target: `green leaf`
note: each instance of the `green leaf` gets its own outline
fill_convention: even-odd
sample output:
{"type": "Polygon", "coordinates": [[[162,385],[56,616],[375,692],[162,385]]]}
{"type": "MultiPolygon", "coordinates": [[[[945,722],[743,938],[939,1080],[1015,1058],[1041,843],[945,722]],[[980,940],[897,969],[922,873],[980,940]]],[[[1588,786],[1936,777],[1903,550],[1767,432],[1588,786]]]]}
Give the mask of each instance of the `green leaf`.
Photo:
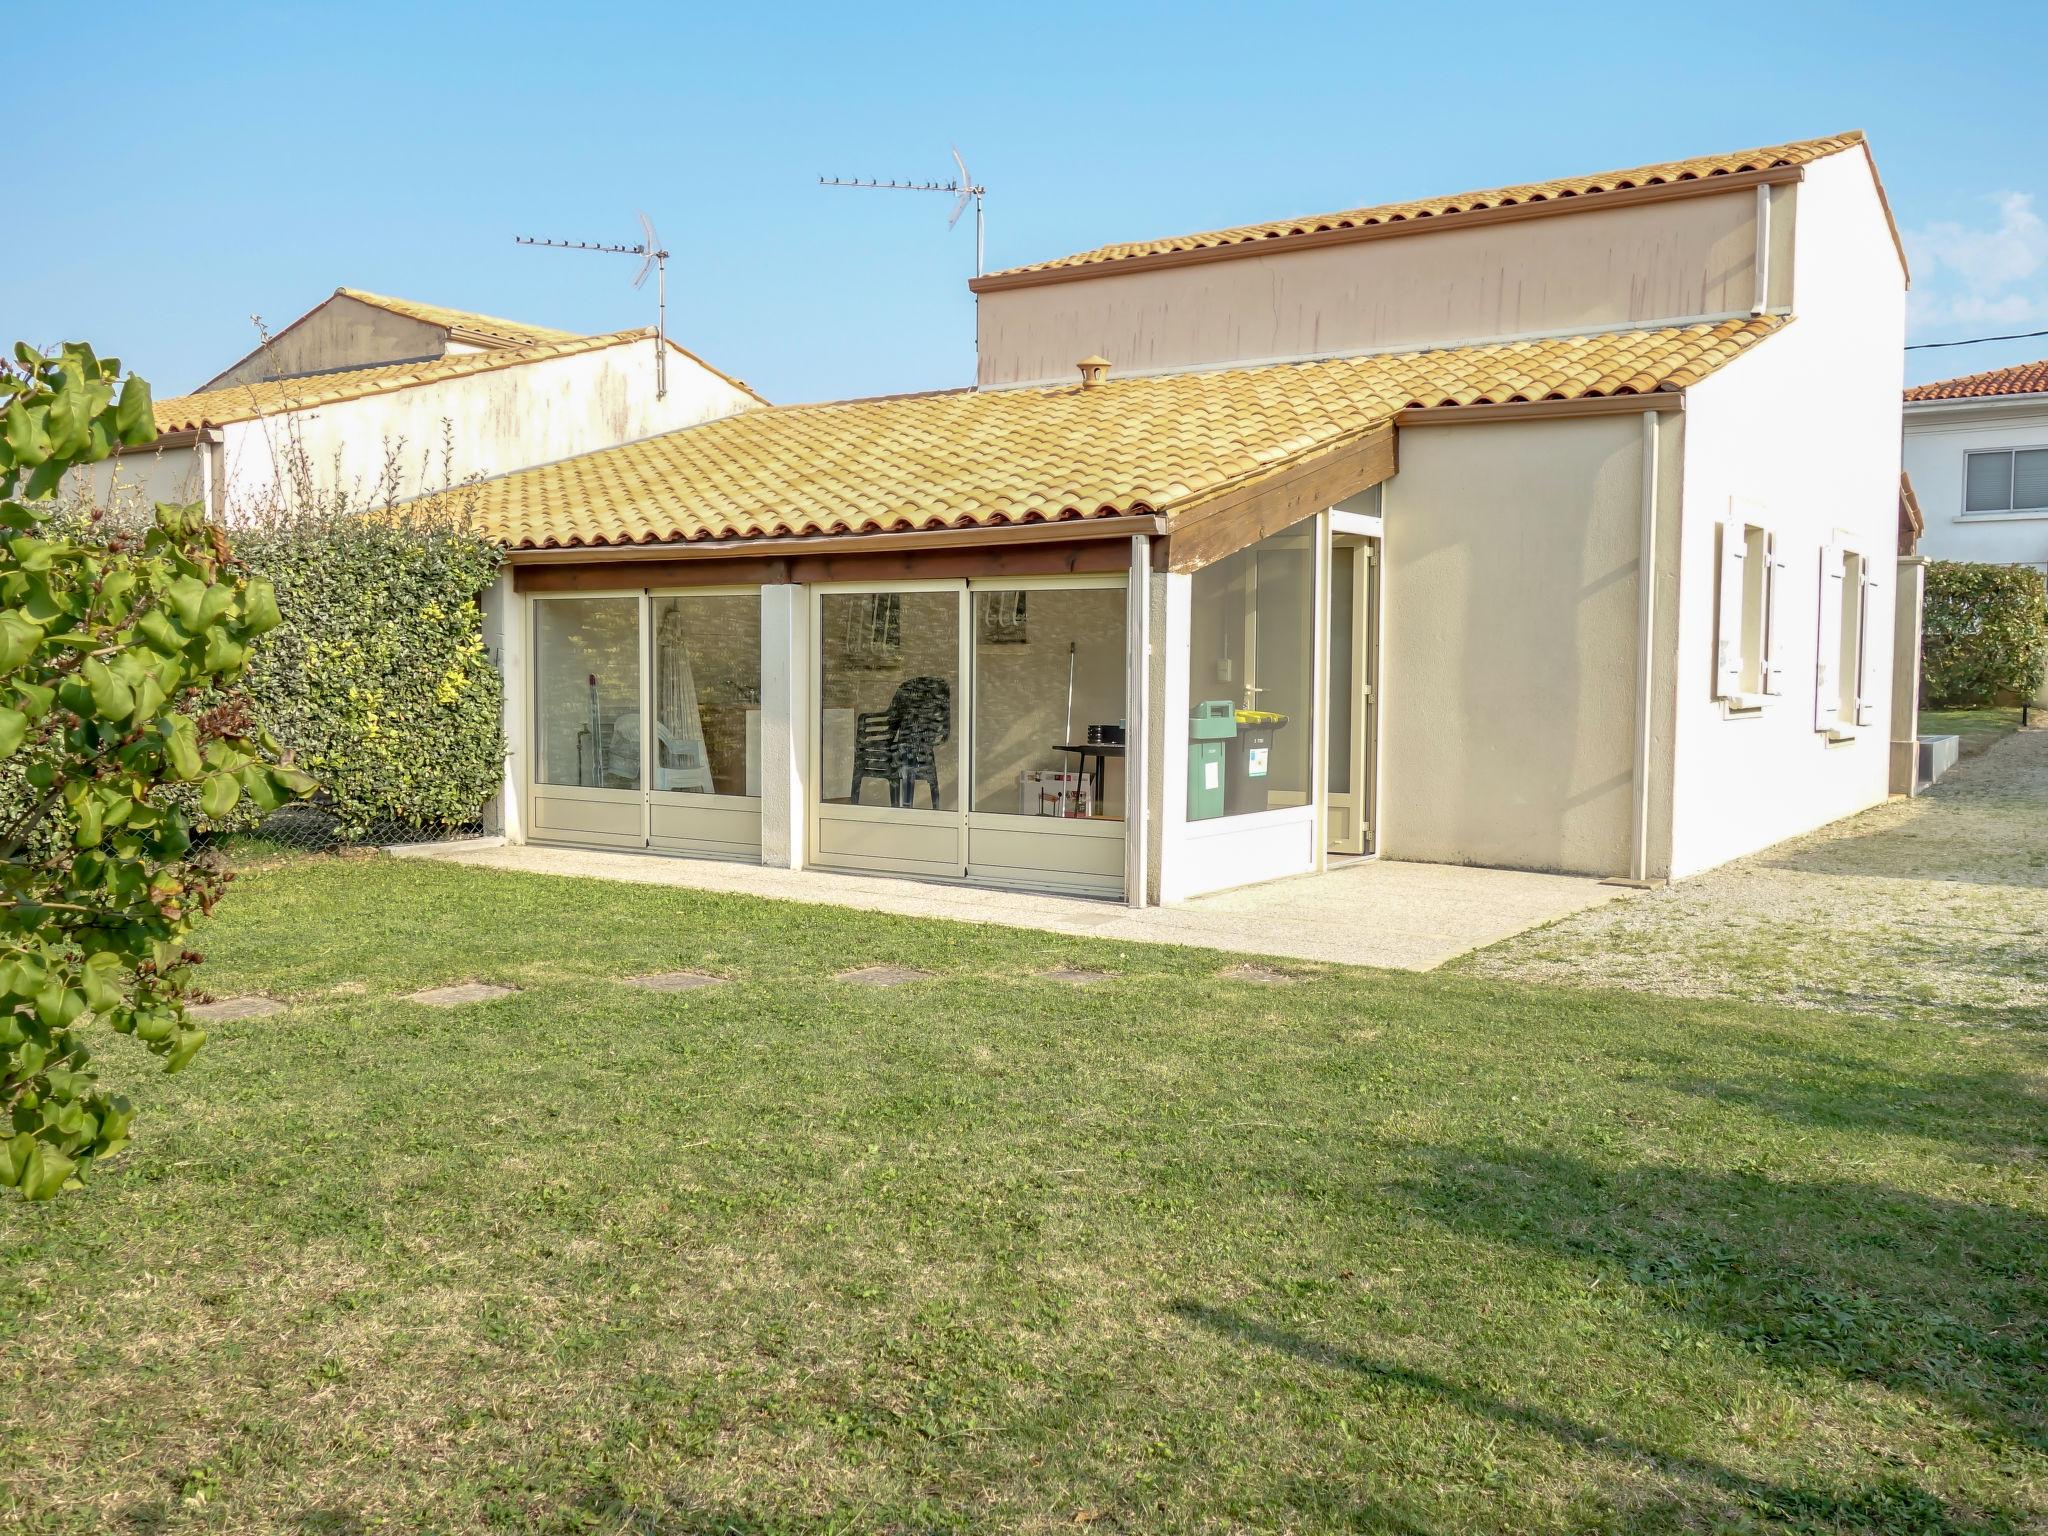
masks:
{"type": "Polygon", "coordinates": [[[8,757],[18,750],[25,738],[29,722],[27,716],[20,711],[0,706],[0,758],[8,757]]]}
{"type": "Polygon", "coordinates": [[[0,613],[0,675],[19,669],[45,637],[42,629],[17,612],[0,613]]]}
{"type": "Polygon", "coordinates": [[[227,773],[215,773],[205,780],[201,793],[201,809],[208,818],[218,821],[230,812],[241,797],[241,787],[234,775],[227,773]]]}
{"type": "Polygon", "coordinates": [[[199,777],[203,770],[203,760],[195,732],[190,721],[181,716],[173,716],[159,728],[164,739],[166,760],[174,778],[182,782],[189,782],[199,777]]]}
{"type": "MultiPolygon", "coordinates": [[[[201,610],[209,589],[205,583],[190,575],[182,575],[172,582],[164,594],[179,624],[189,636],[197,636],[202,630],[201,610]]],[[[159,506],[159,515],[173,509],[159,506]]]]}
{"type": "Polygon", "coordinates": [[[178,654],[187,642],[173,627],[170,620],[161,609],[150,609],[135,620],[135,630],[151,648],[165,655],[178,654]]]}
{"type": "Polygon", "coordinates": [[[114,430],[123,444],[132,445],[148,443],[157,437],[150,386],[140,377],[130,375],[124,382],[113,415],[114,430]]]}
{"type": "Polygon", "coordinates": [[[0,419],[0,434],[4,436],[16,463],[31,468],[41,465],[51,457],[52,445],[47,425],[48,406],[32,406],[23,400],[16,400],[0,419]]]}
{"type": "Polygon", "coordinates": [[[80,672],[90,689],[93,712],[99,719],[112,723],[124,723],[134,715],[135,699],[132,689],[104,663],[95,658],[86,660],[80,672]]]}
{"type": "Polygon", "coordinates": [[[243,592],[244,621],[250,635],[261,635],[277,628],[282,622],[274,588],[271,582],[260,576],[250,578],[243,592]]]}

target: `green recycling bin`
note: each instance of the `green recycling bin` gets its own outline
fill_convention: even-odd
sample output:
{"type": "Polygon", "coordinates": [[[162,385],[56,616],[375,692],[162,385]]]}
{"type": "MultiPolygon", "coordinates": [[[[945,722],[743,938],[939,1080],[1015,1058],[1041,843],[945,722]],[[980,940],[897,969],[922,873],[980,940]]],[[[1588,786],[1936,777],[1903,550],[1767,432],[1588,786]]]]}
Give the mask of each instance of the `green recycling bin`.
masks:
{"type": "Polygon", "coordinates": [[[1225,811],[1229,743],[1238,733],[1234,708],[1227,700],[1198,702],[1192,709],[1189,728],[1187,820],[1214,819],[1225,811]]]}

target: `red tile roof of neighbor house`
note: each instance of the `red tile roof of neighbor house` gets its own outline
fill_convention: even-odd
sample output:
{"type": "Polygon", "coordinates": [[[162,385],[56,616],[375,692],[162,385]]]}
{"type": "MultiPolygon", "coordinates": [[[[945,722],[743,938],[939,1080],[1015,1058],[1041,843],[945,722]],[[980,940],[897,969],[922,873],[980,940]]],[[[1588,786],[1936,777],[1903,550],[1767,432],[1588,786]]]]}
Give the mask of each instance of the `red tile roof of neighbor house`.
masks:
{"type": "Polygon", "coordinates": [[[1903,394],[1907,401],[1930,401],[2048,393],[2048,359],[1909,387],[1903,394]]]}

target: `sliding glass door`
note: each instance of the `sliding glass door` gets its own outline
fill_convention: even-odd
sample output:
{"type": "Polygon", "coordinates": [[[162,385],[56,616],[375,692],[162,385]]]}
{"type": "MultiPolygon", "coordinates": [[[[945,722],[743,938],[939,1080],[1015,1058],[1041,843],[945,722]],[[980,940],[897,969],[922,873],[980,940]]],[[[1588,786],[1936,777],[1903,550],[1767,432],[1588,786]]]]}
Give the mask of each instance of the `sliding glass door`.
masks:
{"type": "Polygon", "coordinates": [[[760,843],[760,601],[758,588],[533,596],[531,601],[534,702],[528,826],[536,840],[744,857],[758,855],[760,843]]]}
{"type": "Polygon", "coordinates": [[[999,578],[823,589],[815,597],[817,732],[811,861],[820,865],[1109,894],[1122,891],[1126,663],[1125,578],[1119,575],[999,578]]]}

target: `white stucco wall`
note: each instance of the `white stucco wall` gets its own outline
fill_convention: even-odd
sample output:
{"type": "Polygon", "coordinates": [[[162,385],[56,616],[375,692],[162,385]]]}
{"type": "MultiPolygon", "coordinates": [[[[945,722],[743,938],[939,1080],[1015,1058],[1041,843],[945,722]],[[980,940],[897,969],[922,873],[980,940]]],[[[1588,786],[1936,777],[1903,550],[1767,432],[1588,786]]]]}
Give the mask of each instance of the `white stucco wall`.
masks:
{"type": "Polygon", "coordinates": [[[1907,404],[1904,413],[1904,462],[1927,524],[1919,551],[1930,559],[2000,563],[2030,563],[2048,566],[2048,514],[1964,515],[1965,456],[1975,450],[2011,448],[2048,448],[2048,396],[2007,401],[1974,401],[1907,404]]]}
{"type": "Polygon", "coordinates": [[[651,337],[584,353],[536,361],[228,426],[224,430],[225,514],[231,523],[271,497],[295,441],[319,484],[376,499],[388,452],[397,451],[399,497],[414,496],[469,477],[497,475],[698,424],[759,404],[755,398],[678,350],[669,352],[667,398],[655,399],[654,342],[651,337]],[[444,461],[444,436],[453,453],[444,461]]]}
{"type": "Polygon", "coordinates": [[[1627,872],[1631,849],[1636,698],[1637,576],[1643,460],[1641,416],[1629,414],[1402,430],[1399,472],[1383,486],[1384,554],[1380,712],[1379,851],[1391,858],[1613,875],[1627,872]]]}
{"type": "Polygon", "coordinates": [[[1808,165],[1794,262],[1799,306],[1795,322],[1687,392],[1671,874],[1691,874],[1858,811],[1886,797],[1904,317],[1904,278],[1867,160],[1850,152],[1808,165]],[[1784,693],[1755,712],[1730,712],[1714,695],[1717,521],[1728,514],[1733,496],[1755,503],[1788,559],[1780,610],[1786,633],[1784,693]],[[1883,660],[1875,717],[1849,741],[1833,745],[1813,725],[1821,550],[1839,537],[1867,551],[1880,580],[1866,641],[1883,660]]]}

